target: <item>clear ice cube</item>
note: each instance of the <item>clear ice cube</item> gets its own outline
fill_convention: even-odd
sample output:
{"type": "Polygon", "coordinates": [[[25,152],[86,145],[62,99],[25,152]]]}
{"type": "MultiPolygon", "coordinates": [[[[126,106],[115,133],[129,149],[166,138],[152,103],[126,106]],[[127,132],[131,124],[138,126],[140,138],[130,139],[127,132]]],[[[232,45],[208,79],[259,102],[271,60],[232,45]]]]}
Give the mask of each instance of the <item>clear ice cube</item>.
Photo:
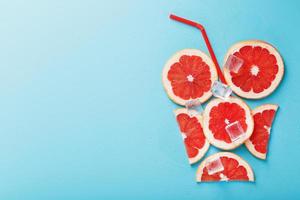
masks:
{"type": "Polygon", "coordinates": [[[245,132],[242,127],[241,123],[239,121],[235,121],[235,122],[228,124],[225,128],[225,129],[229,136],[232,142],[238,141],[238,140],[243,138],[244,136],[245,138],[245,132]]]}
{"type": "Polygon", "coordinates": [[[242,66],[244,62],[243,59],[240,58],[234,55],[230,55],[227,59],[225,65],[225,67],[229,69],[229,71],[236,73],[237,73],[242,66]]]}
{"type": "Polygon", "coordinates": [[[224,100],[225,100],[230,96],[232,92],[231,88],[227,85],[224,84],[219,81],[215,81],[213,84],[212,89],[211,88],[212,93],[215,97],[220,98],[224,100]]]}
{"type": "Polygon", "coordinates": [[[185,105],[189,115],[192,116],[198,115],[202,113],[203,112],[203,108],[201,104],[200,100],[196,99],[192,100],[187,101],[185,105]]]}
{"type": "Polygon", "coordinates": [[[205,166],[207,170],[209,175],[211,175],[224,170],[224,168],[220,158],[219,157],[212,159],[208,159],[205,165],[205,166]]]}

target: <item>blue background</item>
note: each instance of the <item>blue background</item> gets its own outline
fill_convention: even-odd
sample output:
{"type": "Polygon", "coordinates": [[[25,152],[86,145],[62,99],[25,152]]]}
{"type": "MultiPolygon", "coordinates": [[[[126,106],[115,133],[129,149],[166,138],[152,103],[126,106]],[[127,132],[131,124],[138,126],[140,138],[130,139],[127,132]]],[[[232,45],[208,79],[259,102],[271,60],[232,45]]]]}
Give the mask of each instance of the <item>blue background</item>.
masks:
{"type": "MultiPolygon", "coordinates": [[[[299,154],[300,128],[299,113],[300,109],[299,76],[300,72],[299,59],[299,36],[300,4],[295,1],[262,1],[258,0],[238,1],[185,0],[167,1],[144,1],[134,0],[114,1],[36,0],[18,1],[0,1],[0,190],[0,199],[6,200],[27,199],[59,200],[74,199],[234,199],[280,199],[300,196],[299,154]],[[256,183],[234,183],[196,184],[194,180],[197,166],[189,167],[183,145],[172,110],[178,107],[167,98],[161,83],[161,73],[164,63],[173,53],[184,48],[198,48],[207,52],[199,31],[167,19],[170,12],[201,22],[205,26],[220,64],[228,47],[239,40],[252,39],[266,40],[276,46],[284,57],[286,73],[280,87],[270,96],[264,99],[255,101],[247,101],[252,108],[265,103],[276,103],[281,106],[274,124],[270,146],[270,152],[266,161],[255,159],[243,146],[234,151],[250,163],[256,175],[256,183]]],[[[208,155],[219,150],[211,146],[208,155]]]]}

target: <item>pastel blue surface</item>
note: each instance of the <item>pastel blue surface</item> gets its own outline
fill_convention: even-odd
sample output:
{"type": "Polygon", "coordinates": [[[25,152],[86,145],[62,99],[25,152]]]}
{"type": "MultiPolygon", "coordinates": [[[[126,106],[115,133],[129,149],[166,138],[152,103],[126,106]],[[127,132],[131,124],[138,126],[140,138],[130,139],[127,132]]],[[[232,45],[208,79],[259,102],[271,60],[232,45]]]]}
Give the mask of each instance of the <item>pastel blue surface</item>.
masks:
{"type": "MultiPolygon", "coordinates": [[[[183,0],[171,1],[100,1],[94,0],[78,1],[38,0],[18,1],[13,0],[0,2],[0,192],[0,200],[15,200],[118,199],[288,199],[299,197],[300,193],[299,171],[300,131],[299,113],[300,109],[299,76],[300,72],[299,59],[300,55],[299,36],[300,4],[295,1],[261,1],[257,0],[239,1],[183,0]],[[228,47],[239,40],[252,39],[266,40],[278,48],[284,59],[286,73],[280,87],[270,96],[264,99],[255,101],[247,101],[252,108],[265,103],[275,103],[281,105],[275,121],[270,142],[270,152],[266,161],[255,159],[243,146],[234,151],[250,163],[255,173],[256,183],[238,183],[196,184],[194,180],[197,166],[189,167],[183,145],[172,110],[178,107],[167,98],[161,83],[161,73],[164,63],[173,53],[184,48],[198,48],[207,51],[199,32],[192,28],[169,20],[168,16],[170,12],[201,22],[206,28],[219,61],[221,62],[228,47]]],[[[208,155],[219,150],[211,146],[208,155]]]]}

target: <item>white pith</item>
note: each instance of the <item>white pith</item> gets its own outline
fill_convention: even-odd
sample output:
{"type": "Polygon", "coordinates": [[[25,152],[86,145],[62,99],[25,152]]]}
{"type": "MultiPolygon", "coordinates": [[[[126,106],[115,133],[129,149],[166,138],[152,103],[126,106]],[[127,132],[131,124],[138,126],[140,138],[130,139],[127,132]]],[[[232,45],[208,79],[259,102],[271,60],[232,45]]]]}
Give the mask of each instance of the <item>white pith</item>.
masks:
{"type": "Polygon", "coordinates": [[[259,67],[255,65],[254,64],[251,68],[251,73],[253,76],[257,76],[257,75],[259,72],[259,67]]]}
{"type": "Polygon", "coordinates": [[[225,123],[228,125],[230,122],[228,119],[225,119],[225,123]]]}
{"type": "Polygon", "coordinates": [[[215,99],[209,102],[206,107],[203,113],[203,127],[204,133],[206,137],[210,143],[211,144],[221,149],[228,150],[236,148],[245,142],[251,135],[253,131],[254,125],[253,120],[250,109],[241,99],[235,97],[231,97],[226,100],[226,102],[232,103],[236,103],[242,107],[245,111],[246,119],[247,129],[245,133],[245,137],[243,137],[237,141],[229,143],[223,142],[225,141],[215,139],[213,134],[209,128],[210,112],[211,109],[215,106],[216,106],[220,103],[221,103],[225,101],[221,99],[215,99]]]}
{"type": "MultiPolygon", "coordinates": [[[[263,153],[256,151],[256,150],[253,144],[249,138],[245,143],[245,145],[250,152],[256,157],[260,159],[266,159],[267,153],[263,153]]],[[[278,108],[278,105],[272,104],[266,104],[258,107],[253,110],[252,111],[252,116],[256,115],[255,114],[263,112],[265,110],[275,110],[275,115],[278,108]]],[[[271,127],[267,127],[268,131],[269,136],[271,132],[271,127]]],[[[275,116],[274,117],[275,119],[275,116]]]]}
{"type": "Polygon", "coordinates": [[[230,47],[226,54],[224,58],[224,63],[225,63],[228,57],[238,51],[244,46],[259,46],[268,50],[269,50],[270,53],[274,55],[277,61],[278,68],[278,72],[270,87],[264,90],[260,93],[256,93],[251,90],[248,92],[243,91],[240,87],[235,86],[232,81],[231,76],[229,69],[225,68],[223,70],[225,79],[226,79],[227,84],[231,86],[231,88],[234,92],[236,94],[242,97],[250,99],[257,99],[265,97],[272,93],[278,86],[281,81],[284,74],[284,64],[282,58],[279,53],[272,45],[267,43],[263,41],[255,40],[248,40],[250,41],[245,41],[239,42],[230,47]]]}
{"type": "MultiPolygon", "coordinates": [[[[202,179],[202,176],[207,160],[215,159],[218,157],[226,157],[233,158],[238,161],[239,165],[244,166],[247,172],[247,173],[249,180],[250,181],[254,181],[254,176],[253,171],[249,164],[247,162],[237,155],[233,153],[229,152],[219,152],[208,157],[202,161],[197,170],[196,175],[196,181],[198,182],[202,182],[201,177],[202,179]]],[[[220,176],[221,180],[219,181],[231,181],[223,174],[221,175],[220,176]]]]}
{"type": "Polygon", "coordinates": [[[220,175],[221,181],[229,181],[229,179],[227,178],[228,177],[223,174],[221,172],[220,175]]]}
{"type": "MultiPolygon", "coordinates": [[[[205,154],[209,148],[210,145],[207,139],[205,139],[205,143],[203,147],[201,149],[197,149],[199,150],[197,155],[196,156],[192,158],[188,158],[189,162],[189,164],[193,164],[199,161],[205,154]]],[[[176,109],[174,112],[176,119],[178,115],[182,113],[187,114],[188,114],[188,110],[185,108],[179,108],[181,109],[176,109]]],[[[203,119],[201,114],[196,115],[193,117],[196,117],[199,123],[200,123],[203,129],[203,119]]],[[[181,133],[183,140],[187,137],[184,133],[181,133]]],[[[179,130],[180,132],[180,127],[179,130]]],[[[178,126],[179,128],[179,125],[178,126]]]]}
{"type": "MultiPolygon", "coordinates": [[[[185,100],[180,97],[175,95],[173,92],[172,88],[171,83],[168,79],[168,73],[172,64],[173,64],[179,61],[180,57],[183,55],[190,55],[188,56],[195,55],[201,57],[204,62],[209,66],[211,75],[211,88],[214,81],[218,79],[216,68],[213,62],[210,57],[201,51],[197,49],[184,49],[180,51],[179,51],[172,56],[167,62],[164,67],[162,74],[162,80],[164,87],[164,88],[167,93],[167,94],[171,100],[180,105],[186,105],[184,104],[193,98],[191,98],[187,100],[185,100]]],[[[202,103],[208,100],[212,95],[211,90],[206,91],[201,97],[197,98],[202,103]]],[[[194,78],[193,76],[193,80],[194,82],[194,78]]],[[[191,76],[190,79],[191,81],[191,76]]]]}
{"type": "Polygon", "coordinates": [[[194,78],[191,74],[187,76],[187,78],[189,82],[193,82],[194,80],[194,78]]]}

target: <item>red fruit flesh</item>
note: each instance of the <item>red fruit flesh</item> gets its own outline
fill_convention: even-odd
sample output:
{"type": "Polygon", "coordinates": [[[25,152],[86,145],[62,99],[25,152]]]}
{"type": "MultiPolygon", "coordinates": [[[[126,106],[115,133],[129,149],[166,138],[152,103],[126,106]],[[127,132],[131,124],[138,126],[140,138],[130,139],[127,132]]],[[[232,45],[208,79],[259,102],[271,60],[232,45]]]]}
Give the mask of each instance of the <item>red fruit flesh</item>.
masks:
{"type": "Polygon", "coordinates": [[[236,180],[245,181],[249,180],[249,177],[248,177],[246,168],[243,166],[239,165],[238,161],[232,158],[226,157],[222,156],[224,157],[220,157],[220,159],[224,168],[224,170],[213,174],[211,175],[208,174],[208,171],[206,167],[204,169],[201,179],[201,181],[219,181],[221,180],[221,176],[219,175],[223,174],[229,180],[236,180]]]}
{"type": "Polygon", "coordinates": [[[250,140],[254,146],[255,150],[261,153],[267,153],[267,149],[269,138],[270,129],[275,115],[275,110],[269,109],[271,110],[264,110],[263,112],[257,113],[253,116],[254,118],[254,129],[253,133],[250,138],[250,140]]]}
{"type": "Polygon", "coordinates": [[[278,67],[276,57],[272,54],[265,48],[258,46],[245,46],[238,50],[234,55],[242,59],[243,59],[244,63],[237,73],[233,72],[230,72],[232,79],[233,84],[238,87],[243,91],[248,93],[251,89],[255,93],[260,93],[271,86],[273,80],[275,79],[278,72],[278,67]]]}
{"type": "Polygon", "coordinates": [[[235,103],[224,102],[219,104],[211,109],[210,113],[209,128],[213,134],[215,139],[220,140],[221,140],[227,143],[231,143],[232,142],[230,137],[226,131],[225,128],[227,125],[236,121],[239,121],[243,129],[245,130],[247,129],[246,118],[245,110],[237,104],[235,103]]]}
{"type": "Polygon", "coordinates": [[[211,82],[211,75],[209,66],[203,61],[201,57],[197,56],[192,56],[184,55],[180,57],[179,62],[174,63],[170,68],[168,75],[168,79],[171,83],[172,88],[175,95],[185,100],[191,99],[195,99],[200,97],[206,92],[210,90],[211,82]]]}
{"type": "Polygon", "coordinates": [[[205,138],[202,127],[197,118],[195,117],[190,117],[188,114],[182,113],[178,115],[177,116],[177,121],[179,125],[181,133],[184,134],[184,142],[189,159],[190,158],[192,158],[196,156],[201,148],[204,146],[205,142],[205,138]]]}

